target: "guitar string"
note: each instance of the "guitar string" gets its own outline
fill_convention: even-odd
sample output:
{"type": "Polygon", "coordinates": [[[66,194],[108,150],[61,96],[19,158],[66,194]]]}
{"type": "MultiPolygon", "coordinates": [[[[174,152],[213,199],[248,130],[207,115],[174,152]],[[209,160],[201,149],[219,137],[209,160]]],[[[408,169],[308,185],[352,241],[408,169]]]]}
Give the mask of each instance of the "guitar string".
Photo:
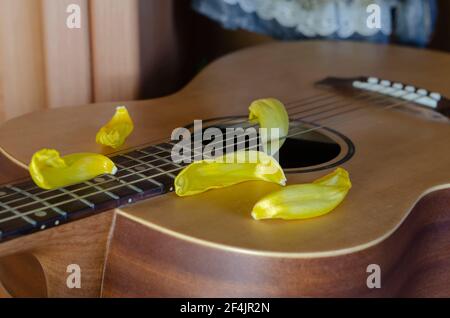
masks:
{"type": "MultiPolygon", "coordinates": [[[[343,98],[341,96],[331,95],[327,96],[322,93],[307,97],[301,100],[306,100],[318,97],[322,97],[319,99],[314,101],[314,103],[317,102],[334,97],[338,97],[336,101],[322,105],[317,105],[313,108],[318,108],[322,106],[328,106],[328,105],[338,101],[343,98]]],[[[286,108],[289,110],[304,106],[311,103],[311,102],[308,103],[298,104],[293,107],[286,108]]],[[[0,198],[1,200],[7,199],[12,196],[17,195],[17,193],[11,193],[4,196],[0,198]]],[[[234,121],[236,118],[230,118],[219,123],[223,124],[227,122],[234,121]]],[[[164,151],[160,151],[160,152],[152,154],[147,155],[140,158],[146,158],[152,155],[158,155],[164,151]]],[[[14,203],[17,201],[23,200],[23,198],[18,198],[18,199],[7,202],[10,203],[14,203]]],[[[38,193],[42,195],[42,194],[50,192],[55,190],[48,190],[38,193]]],[[[139,148],[146,146],[147,144],[135,147],[135,150],[139,150],[139,148]]],[[[35,190],[39,188],[36,186],[31,188],[27,188],[27,190],[35,190]]],[[[365,95],[367,93],[355,94],[355,98],[361,95],[365,95]]],[[[167,138],[159,140],[166,142],[167,138]]],[[[123,163],[127,163],[133,159],[122,162],[123,163]]],[[[115,153],[112,153],[108,156],[114,156],[115,153]]],[[[134,151],[132,149],[126,153],[134,151]]],[[[167,159],[169,157],[163,157],[163,159],[167,159]]],[[[153,141],[152,144],[153,144],[158,141],[153,141]]],[[[156,159],[150,162],[158,161],[156,159]]],[[[312,109],[308,109],[304,112],[311,110],[312,109]]],[[[308,116],[314,115],[313,113],[308,116]]],[[[256,128],[256,125],[252,126],[256,128]]],[[[292,101],[290,104],[292,105],[292,101]]],[[[294,113],[294,115],[296,114],[298,113],[294,113]]],[[[225,141],[228,139],[224,140],[225,141]]],[[[82,189],[77,189],[80,190],[82,189]]]]}
{"type": "MultiPolygon", "coordinates": [[[[160,152],[145,155],[139,158],[141,160],[153,156],[158,155],[165,152],[166,150],[158,151],[160,152]]],[[[156,161],[161,161],[161,159],[168,159],[172,156],[167,156],[163,157],[159,156],[160,157],[145,163],[150,164],[156,161]]],[[[124,168],[121,170],[128,170],[134,168],[138,166],[145,165],[144,162],[136,165],[124,168]]],[[[68,195],[64,193],[60,193],[60,194],[53,196],[45,198],[47,200],[55,198],[66,195],[68,195]]],[[[78,189],[74,192],[90,188],[92,188],[92,185],[85,185],[87,186],[78,189]]],[[[19,198],[6,203],[9,204],[14,203],[18,201],[24,200],[24,198],[19,198]]],[[[102,184],[111,182],[114,180],[108,180],[106,181],[97,183],[94,185],[102,185],[102,184]]],[[[56,190],[56,189],[44,191],[39,193],[39,195],[45,194],[56,190]]],[[[153,167],[155,168],[160,168],[169,164],[170,163],[166,163],[159,165],[153,167]]],[[[35,186],[27,189],[24,191],[31,191],[39,188],[35,186]]],[[[10,196],[16,195],[18,193],[13,193],[0,198],[4,199],[10,196]]],[[[301,118],[304,119],[313,116],[318,115],[317,114],[311,114],[301,118]]],[[[128,162],[137,161],[133,159],[122,162],[121,165],[122,165],[128,162]]],[[[378,94],[375,99],[389,99],[386,97],[380,97],[378,94]]],[[[231,138],[220,141],[221,143],[235,138],[231,138]]],[[[257,124],[249,126],[245,128],[257,127],[257,124]]],[[[24,205],[27,206],[33,204],[33,201],[24,205]]],[[[133,174],[133,173],[127,175],[121,176],[124,178],[133,174]]],[[[355,103],[347,103],[345,106],[351,105],[355,103]]],[[[193,148],[194,152],[201,148],[193,148]]],[[[211,145],[218,144],[219,142],[208,144],[211,145]]],[[[25,206],[13,207],[16,208],[21,208],[25,206]]],[[[243,142],[232,145],[235,146],[243,142]]],[[[337,110],[336,109],[328,110],[330,111],[337,110]]],[[[292,116],[299,113],[293,113],[292,116]]],[[[365,94],[357,94],[360,95],[366,95],[365,94]]],[[[222,151],[225,147],[221,149],[222,151]]],[[[249,141],[253,139],[251,138],[249,141]]],[[[173,143],[169,143],[173,145],[173,143]]],[[[126,152],[124,155],[126,156],[126,152]]]]}
{"type": "MultiPolygon", "coordinates": [[[[303,99],[308,99],[316,97],[324,97],[329,94],[325,94],[321,93],[322,94],[317,94],[301,99],[296,102],[285,103],[287,104],[285,105],[290,104],[294,106],[292,107],[286,107],[287,110],[295,109],[296,108],[303,107],[306,105],[310,104],[310,102],[304,104],[302,103],[295,105],[292,104],[295,103],[305,100],[303,99]]],[[[147,142],[134,146],[131,150],[145,147],[157,144],[159,142],[166,142],[168,137],[164,137],[164,138],[153,140],[149,142],[147,142]]],[[[225,123],[234,121],[237,117],[246,117],[244,116],[231,116],[231,118],[228,118],[221,121],[220,124],[224,124],[225,123]]],[[[328,98],[334,97],[338,99],[337,102],[338,100],[343,98],[343,96],[334,94],[331,94],[328,98]]],[[[116,151],[118,152],[113,152],[108,154],[108,156],[120,155],[119,154],[123,152],[121,151],[116,151]]],[[[367,93],[365,92],[361,93],[359,93],[354,96],[355,98],[361,95],[365,95],[367,93]]],[[[313,103],[318,102],[323,100],[321,99],[319,100],[313,101],[315,102],[313,103]]]]}
{"type": "MultiPolygon", "coordinates": [[[[143,165],[163,159],[167,159],[171,156],[165,157],[160,157],[154,160],[145,163],[141,163],[136,165],[124,168],[122,169],[128,170],[134,167],[143,165]]],[[[301,131],[301,133],[305,133],[324,127],[320,126],[306,131],[301,131]]],[[[59,194],[53,197],[44,198],[48,200],[57,197],[65,195],[64,193],[59,194]]],[[[332,115],[334,117],[338,115],[352,111],[353,109],[332,115]]],[[[88,188],[92,188],[92,185],[87,185],[87,186],[76,190],[78,191],[88,188]]],[[[166,163],[158,166],[153,166],[153,168],[159,168],[167,165],[170,163],[166,163]]],[[[131,175],[138,174],[143,171],[138,171],[138,172],[123,176],[121,177],[126,177],[131,175]]],[[[95,184],[97,186],[103,183],[107,183],[113,180],[107,180],[107,181],[95,184]]],[[[14,201],[23,200],[23,198],[19,199],[8,202],[10,204],[14,202],[14,201]]],[[[402,104],[407,103],[412,101],[405,101],[400,103],[402,104]]],[[[391,99],[391,97],[382,98],[385,100],[391,99]]],[[[142,159],[153,154],[149,154],[148,156],[144,156],[139,159],[142,159]]],[[[148,176],[147,179],[156,177],[154,176],[148,176]]],[[[33,202],[24,205],[27,206],[33,204],[33,202]]],[[[102,189],[103,193],[109,189],[102,189]]],[[[13,207],[17,209],[25,206],[21,206],[19,207],[13,207]]],[[[396,104],[393,104],[388,107],[396,106],[396,104]]],[[[126,186],[126,184],[122,184],[119,186],[126,186]]],[[[235,146],[242,142],[232,145],[235,146]]],[[[54,191],[55,190],[50,190],[46,192],[54,191]]],[[[324,118],[320,118],[319,120],[323,120],[324,118]]],[[[358,109],[362,109],[359,106],[358,109]]],[[[26,190],[32,190],[32,188],[26,190]]],[[[356,94],[359,95],[364,95],[362,94],[356,94]]],[[[331,116],[329,116],[325,118],[328,118],[331,116]]],[[[152,155],[157,155],[156,153],[152,155]]],[[[288,138],[288,136],[284,138],[288,138]]],[[[222,148],[222,150],[224,149],[226,148],[222,148]]],[[[41,194],[45,192],[39,193],[41,194]]],[[[304,119],[305,117],[301,118],[304,119]]],[[[399,90],[401,89],[396,89],[399,90]]],[[[380,95],[375,95],[378,96],[380,95]]],[[[132,160],[132,159],[127,162],[132,160]]],[[[126,162],[126,161],[121,164],[126,162]]]]}
{"type": "MultiPolygon", "coordinates": [[[[160,157],[151,161],[147,162],[147,164],[163,159],[168,159],[171,157],[169,156],[165,157],[160,157]]],[[[144,165],[146,163],[141,163],[136,165],[121,169],[128,170],[138,166],[144,165]]],[[[66,194],[62,193],[52,197],[44,198],[48,200],[61,196],[66,194]]],[[[158,155],[160,153],[165,151],[163,151],[153,154],[149,154],[140,158],[141,159],[154,155],[158,155]]],[[[17,201],[23,200],[25,198],[20,198],[15,200],[7,202],[9,204],[13,203],[17,201]]],[[[379,95],[374,95],[381,99],[388,100],[392,97],[379,97],[379,95]]],[[[158,166],[154,166],[154,168],[160,168],[169,164],[170,163],[166,163],[158,166]]],[[[88,185],[85,187],[76,190],[78,191],[92,187],[92,185],[88,185]]],[[[54,191],[55,190],[49,190],[39,193],[41,196],[42,194],[54,191]]],[[[110,182],[113,180],[109,180],[101,183],[96,183],[96,185],[101,185],[101,184],[110,182]]],[[[132,175],[137,173],[133,173],[126,175],[122,176],[123,178],[132,175]]],[[[34,190],[38,188],[36,187],[32,188],[28,188],[27,191],[34,190]]],[[[315,115],[313,114],[306,117],[302,117],[301,120],[306,118],[315,115]]],[[[27,206],[33,204],[33,201],[25,205],[27,206]]],[[[133,161],[133,159],[121,163],[123,164],[127,162],[133,161]]],[[[367,93],[358,94],[355,96],[363,95],[367,93]]],[[[201,148],[193,148],[194,151],[201,148]]],[[[14,207],[15,208],[21,208],[24,206],[14,207]]],[[[258,125],[253,125],[249,127],[255,127],[258,125]]],[[[223,141],[232,140],[230,139],[226,139],[223,141]]],[[[355,103],[350,103],[346,105],[354,104],[355,103]]],[[[308,131],[299,131],[302,132],[310,132],[308,131]]],[[[240,143],[238,143],[233,145],[235,146],[240,143]]],[[[323,120],[321,118],[316,120],[323,120]]],[[[341,114],[337,113],[336,116],[341,114]]],[[[151,179],[151,176],[147,177],[151,179]]],[[[10,195],[18,194],[14,193],[10,195]]],[[[313,130],[318,129],[317,127],[313,130]]],[[[212,144],[217,144],[216,142],[212,144]]],[[[369,94],[372,92],[368,92],[369,94]]],[[[222,148],[222,150],[224,149],[226,148],[222,148]]],[[[125,186],[127,185],[122,185],[125,186]]]]}
{"type": "Polygon", "coordinates": [[[303,97],[298,100],[296,100],[290,101],[284,104],[287,106],[293,105],[299,102],[303,102],[302,103],[310,99],[313,99],[319,97],[327,97],[325,96],[330,95],[330,93],[326,93],[326,94],[323,92],[321,92],[307,97],[303,97]]]}
{"type": "MultiPolygon", "coordinates": [[[[64,204],[75,202],[90,196],[103,193],[112,190],[139,182],[146,181],[149,179],[164,175],[168,175],[172,172],[178,171],[186,167],[178,167],[178,168],[163,172],[158,174],[135,180],[126,184],[121,184],[117,186],[81,196],[77,198],[64,201],[57,204],[52,205],[52,207],[57,207],[64,204]]],[[[290,134],[279,139],[284,139],[295,136],[304,134],[325,127],[322,125],[320,126],[316,126],[313,128],[299,132],[294,134],[290,134]]],[[[8,221],[11,219],[20,218],[41,210],[43,208],[39,208],[25,213],[0,220],[0,224],[1,223],[8,221]]],[[[384,107],[379,111],[383,110],[396,107],[405,104],[413,102],[422,96],[418,97],[418,98],[401,102],[384,107]]],[[[132,173],[130,175],[142,174],[143,172],[151,170],[156,168],[155,166],[147,169],[132,173]]],[[[13,207],[13,209],[21,208],[32,204],[37,202],[33,202],[17,207],[13,207]]],[[[134,167],[147,164],[149,163],[141,163],[131,167],[126,168],[126,170],[132,169],[134,167]]],[[[300,120],[303,118],[294,118],[294,120],[300,120]]],[[[168,164],[160,165],[159,167],[170,164],[171,163],[166,163],[168,164]]],[[[115,180],[109,180],[105,183],[110,182],[115,180]]],[[[102,183],[97,183],[96,186],[100,185],[102,183]]],[[[9,211],[2,211],[1,214],[9,211]]],[[[237,143],[232,146],[235,146],[240,143],[237,143]]],[[[46,198],[47,201],[51,198],[46,198]]],[[[260,146],[258,144],[256,147],[260,146]]],[[[226,149],[224,147],[222,150],[226,149]]],[[[60,196],[65,194],[61,194],[60,196]]]]}

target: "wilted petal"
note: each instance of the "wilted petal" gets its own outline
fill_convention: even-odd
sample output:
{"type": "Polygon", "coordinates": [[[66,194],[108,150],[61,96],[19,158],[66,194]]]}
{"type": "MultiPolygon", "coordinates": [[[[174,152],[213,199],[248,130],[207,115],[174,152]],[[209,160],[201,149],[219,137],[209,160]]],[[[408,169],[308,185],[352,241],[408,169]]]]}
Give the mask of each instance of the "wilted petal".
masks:
{"type": "Polygon", "coordinates": [[[302,219],[316,217],[330,212],[338,206],[345,198],[351,186],[348,172],[342,168],[338,168],[334,172],[319,179],[309,184],[290,185],[280,190],[270,194],[261,199],[253,208],[252,215],[254,219],[269,219],[273,218],[290,219],[302,219]]]}
{"type": "Polygon", "coordinates": [[[112,161],[108,158],[102,155],[89,153],[81,153],[73,154],[61,157],[58,151],[51,149],[42,149],[33,155],[29,168],[30,175],[34,181],[40,188],[47,189],[53,189],[75,184],[89,180],[103,174],[115,174],[117,169],[112,161]]]}
{"type": "Polygon", "coordinates": [[[261,132],[261,137],[264,147],[264,151],[269,154],[274,155],[283,144],[288,133],[289,127],[289,118],[286,110],[282,102],[274,98],[258,99],[252,103],[249,108],[250,113],[248,118],[252,122],[257,122],[262,129],[261,132]],[[271,129],[278,129],[278,136],[274,135],[275,131],[271,129]],[[276,138],[277,142],[273,142],[276,138]]]}
{"type": "Polygon", "coordinates": [[[125,142],[126,138],[130,135],[134,128],[133,122],[125,106],[120,106],[116,108],[116,112],[112,119],[104,126],[99,130],[96,136],[96,143],[114,148],[118,148],[125,142]]]}
{"type": "Polygon", "coordinates": [[[194,162],[182,170],[175,179],[175,190],[177,195],[182,196],[188,196],[204,192],[210,189],[226,187],[246,181],[255,180],[260,180],[285,185],[286,179],[283,170],[275,159],[262,152],[252,151],[239,151],[234,153],[230,153],[214,159],[198,161],[194,162]]]}

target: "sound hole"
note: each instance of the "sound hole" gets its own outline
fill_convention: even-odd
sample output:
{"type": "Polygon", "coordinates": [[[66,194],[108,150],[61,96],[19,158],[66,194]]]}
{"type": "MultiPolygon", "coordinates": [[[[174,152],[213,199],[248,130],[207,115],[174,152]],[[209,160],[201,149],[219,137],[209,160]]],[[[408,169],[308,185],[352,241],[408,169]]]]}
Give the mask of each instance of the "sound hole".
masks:
{"type": "MultiPolygon", "coordinates": [[[[288,172],[304,172],[324,169],[336,166],[348,160],[353,155],[354,147],[350,140],[339,133],[327,128],[319,128],[310,124],[296,121],[290,123],[289,136],[285,141],[279,153],[279,161],[281,166],[288,172]]],[[[209,124],[203,129],[203,133],[208,127],[218,127],[224,134],[227,127],[238,127],[247,128],[249,125],[245,118],[241,117],[234,118],[222,118],[205,121],[209,124]]],[[[246,138],[245,148],[251,146],[246,138]]],[[[204,145],[215,140],[203,142],[204,145]]],[[[234,142],[239,142],[236,137],[234,142]]],[[[187,126],[189,129],[193,126],[187,126]]],[[[239,149],[235,146],[235,150],[239,149]]]]}
{"type": "Polygon", "coordinates": [[[329,137],[316,131],[312,131],[306,133],[297,135],[287,138],[280,151],[279,158],[280,165],[285,169],[295,169],[315,166],[329,162],[336,158],[341,153],[341,146],[329,137]]]}

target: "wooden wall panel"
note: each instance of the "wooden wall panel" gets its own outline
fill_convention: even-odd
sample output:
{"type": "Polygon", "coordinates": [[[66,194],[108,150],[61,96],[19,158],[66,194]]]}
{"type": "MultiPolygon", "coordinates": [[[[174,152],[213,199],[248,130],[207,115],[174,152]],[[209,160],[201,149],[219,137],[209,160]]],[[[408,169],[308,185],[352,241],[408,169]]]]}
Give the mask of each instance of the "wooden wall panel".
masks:
{"type": "Polygon", "coordinates": [[[189,40],[192,15],[188,1],[162,0],[0,0],[0,123],[7,119],[40,109],[107,101],[131,100],[156,97],[171,93],[179,89],[192,76],[194,63],[190,63],[189,52],[193,51],[189,40]],[[77,4],[81,7],[82,21],[81,29],[68,29],[65,23],[69,15],[66,11],[69,4],[77,4]]]}
{"type": "Polygon", "coordinates": [[[46,104],[44,59],[43,54],[42,27],[41,0],[0,0],[0,34],[1,78],[3,94],[0,117],[0,121],[13,117],[38,109],[44,108],[46,104]]]}
{"type": "Polygon", "coordinates": [[[152,98],[171,93],[179,89],[192,77],[194,69],[193,64],[193,44],[191,40],[192,32],[187,26],[193,25],[193,17],[189,1],[169,0],[139,0],[140,57],[141,83],[140,98],[152,98]]]}
{"type": "Polygon", "coordinates": [[[91,80],[91,70],[89,28],[88,0],[43,0],[44,45],[47,91],[46,89],[48,107],[57,107],[90,103],[92,101],[91,80]],[[80,6],[81,10],[81,29],[69,29],[66,25],[66,21],[69,14],[65,11],[70,4],[76,4],[80,6]]]}
{"type": "Polygon", "coordinates": [[[91,32],[92,55],[93,67],[93,80],[94,98],[95,102],[108,101],[129,100],[137,98],[139,91],[139,31],[138,10],[139,4],[138,0],[90,0],[91,32]]]}

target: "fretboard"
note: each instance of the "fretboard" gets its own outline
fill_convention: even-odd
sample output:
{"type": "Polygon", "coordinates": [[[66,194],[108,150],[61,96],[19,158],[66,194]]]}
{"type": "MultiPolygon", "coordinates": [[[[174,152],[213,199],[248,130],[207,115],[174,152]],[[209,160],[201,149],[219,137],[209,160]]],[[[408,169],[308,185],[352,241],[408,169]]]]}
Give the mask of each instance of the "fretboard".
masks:
{"type": "Polygon", "coordinates": [[[46,229],[96,213],[132,203],[140,200],[172,191],[175,177],[185,164],[174,164],[171,159],[171,151],[173,144],[163,143],[158,145],[146,147],[110,157],[119,169],[116,175],[103,175],[86,182],[54,190],[45,190],[38,188],[31,179],[27,181],[0,187],[0,241],[2,241],[33,232],[46,229]]]}

